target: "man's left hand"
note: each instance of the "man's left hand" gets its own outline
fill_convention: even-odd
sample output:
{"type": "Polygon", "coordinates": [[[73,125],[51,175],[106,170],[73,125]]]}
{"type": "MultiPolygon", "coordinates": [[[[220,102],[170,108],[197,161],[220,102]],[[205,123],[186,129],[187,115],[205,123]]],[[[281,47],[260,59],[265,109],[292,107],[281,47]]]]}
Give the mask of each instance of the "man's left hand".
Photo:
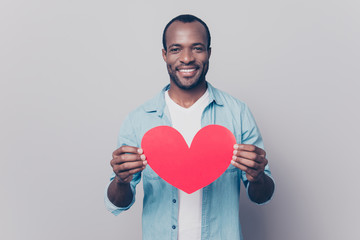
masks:
{"type": "Polygon", "coordinates": [[[263,149],[259,148],[254,145],[244,144],[235,144],[234,147],[233,157],[231,163],[236,167],[245,172],[247,179],[251,182],[262,182],[264,179],[264,169],[268,162],[266,158],[266,153],[263,149]]]}

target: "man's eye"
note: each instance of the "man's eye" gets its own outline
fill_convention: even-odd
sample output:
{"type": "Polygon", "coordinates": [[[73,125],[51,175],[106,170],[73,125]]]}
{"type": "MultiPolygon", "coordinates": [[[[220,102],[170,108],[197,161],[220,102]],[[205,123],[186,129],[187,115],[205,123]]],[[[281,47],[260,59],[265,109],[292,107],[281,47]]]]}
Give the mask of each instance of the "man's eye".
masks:
{"type": "Polygon", "coordinates": [[[169,50],[171,51],[170,52],[174,53],[180,51],[180,49],[178,48],[173,48],[169,50]]]}
{"type": "Polygon", "coordinates": [[[203,48],[201,47],[194,47],[194,50],[200,52],[198,51],[203,51],[203,48]]]}

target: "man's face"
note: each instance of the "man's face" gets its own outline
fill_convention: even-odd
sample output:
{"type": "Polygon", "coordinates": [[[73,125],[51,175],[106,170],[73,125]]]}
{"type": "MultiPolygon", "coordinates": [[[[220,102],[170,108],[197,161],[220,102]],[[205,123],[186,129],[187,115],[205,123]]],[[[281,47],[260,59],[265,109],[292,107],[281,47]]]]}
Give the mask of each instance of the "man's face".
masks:
{"type": "Polygon", "coordinates": [[[207,41],[206,31],[203,25],[197,21],[189,23],[185,23],[178,21],[174,21],[169,27],[166,32],[166,41],[167,51],[163,50],[163,58],[167,65],[168,72],[170,76],[171,81],[178,87],[185,90],[192,89],[199,85],[201,82],[205,81],[205,76],[208,70],[209,58],[212,50],[207,48],[208,40],[207,41]]]}

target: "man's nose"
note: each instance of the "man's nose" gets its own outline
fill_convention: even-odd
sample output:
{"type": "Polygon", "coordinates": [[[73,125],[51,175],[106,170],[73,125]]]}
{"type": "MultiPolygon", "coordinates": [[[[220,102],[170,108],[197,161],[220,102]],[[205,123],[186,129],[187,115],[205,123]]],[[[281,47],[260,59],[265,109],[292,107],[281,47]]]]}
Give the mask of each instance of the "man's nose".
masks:
{"type": "Polygon", "coordinates": [[[181,54],[180,59],[181,62],[185,64],[189,64],[193,62],[194,62],[195,58],[194,59],[193,52],[189,49],[184,49],[181,54]]]}

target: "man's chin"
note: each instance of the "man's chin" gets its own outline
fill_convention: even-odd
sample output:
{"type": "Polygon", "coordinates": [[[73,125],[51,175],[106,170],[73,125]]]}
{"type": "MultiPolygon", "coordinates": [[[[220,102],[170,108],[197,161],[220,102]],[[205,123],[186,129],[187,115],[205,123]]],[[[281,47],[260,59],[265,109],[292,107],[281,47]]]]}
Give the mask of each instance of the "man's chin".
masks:
{"type": "Polygon", "coordinates": [[[182,80],[182,81],[175,82],[177,86],[181,89],[186,90],[190,90],[195,88],[199,86],[202,81],[201,80],[195,81],[187,80],[187,81],[182,80]]]}
{"type": "Polygon", "coordinates": [[[189,78],[185,78],[180,76],[176,74],[169,74],[172,81],[177,87],[183,90],[190,90],[195,88],[199,86],[204,80],[205,82],[204,78],[202,81],[201,76],[196,76],[189,78]]]}

